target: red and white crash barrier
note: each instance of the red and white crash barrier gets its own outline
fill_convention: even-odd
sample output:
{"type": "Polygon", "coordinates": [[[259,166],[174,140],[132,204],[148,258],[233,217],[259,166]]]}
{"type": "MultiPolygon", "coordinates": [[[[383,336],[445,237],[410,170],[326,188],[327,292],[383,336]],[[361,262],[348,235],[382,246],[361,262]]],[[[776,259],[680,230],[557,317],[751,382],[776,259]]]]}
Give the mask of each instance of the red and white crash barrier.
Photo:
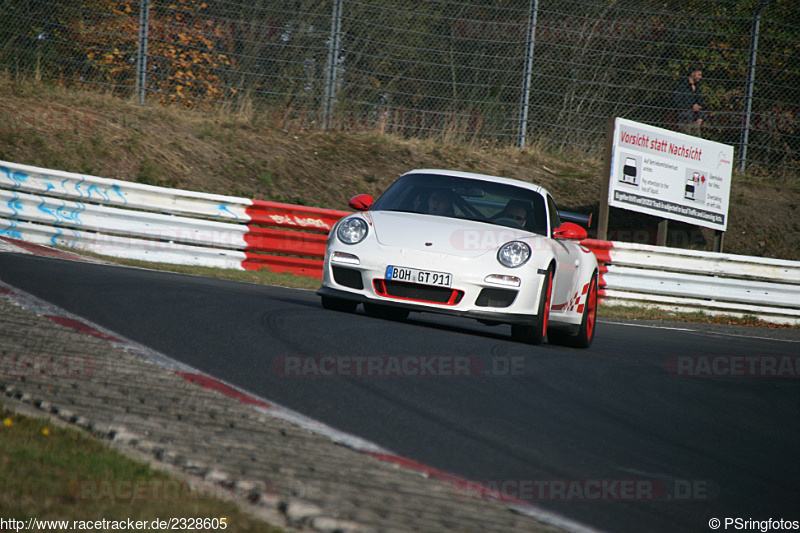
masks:
{"type": "MultiPolygon", "coordinates": [[[[320,279],[327,235],[337,220],[348,212],[172,189],[40,168],[0,161],[0,235],[40,244],[63,246],[109,256],[157,262],[249,270],[266,269],[320,279]]],[[[800,323],[800,262],[588,239],[581,243],[594,252],[600,263],[600,296],[605,303],[652,306],[681,311],[750,315],[775,322],[800,323]]]]}
{"type": "Polygon", "coordinates": [[[109,256],[167,263],[253,270],[264,269],[320,278],[327,234],[335,222],[348,212],[172,189],[4,162],[0,162],[0,235],[41,244],[64,246],[109,256]]]}

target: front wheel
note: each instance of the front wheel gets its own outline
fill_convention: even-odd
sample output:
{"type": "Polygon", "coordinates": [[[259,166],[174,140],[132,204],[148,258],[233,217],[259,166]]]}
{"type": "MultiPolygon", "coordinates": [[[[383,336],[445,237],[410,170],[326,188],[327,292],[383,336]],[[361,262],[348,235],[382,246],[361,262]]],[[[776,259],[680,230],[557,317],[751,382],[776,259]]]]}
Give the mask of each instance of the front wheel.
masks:
{"type": "Polygon", "coordinates": [[[547,331],[551,303],[553,280],[553,271],[552,267],[548,270],[543,283],[539,302],[538,315],[539,323],[535,325],[525,325],[513,324],[511,328],[512,339],[522,342],[535,345],[540,345],[544,341],[547,331]]]}

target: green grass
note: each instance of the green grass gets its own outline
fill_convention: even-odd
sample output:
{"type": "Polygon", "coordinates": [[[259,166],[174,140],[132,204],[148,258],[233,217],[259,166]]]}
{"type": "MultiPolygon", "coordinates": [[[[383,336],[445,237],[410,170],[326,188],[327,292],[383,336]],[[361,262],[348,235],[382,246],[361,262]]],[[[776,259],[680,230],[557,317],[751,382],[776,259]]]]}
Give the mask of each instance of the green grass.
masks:
{"type": "Polygon", "coordinates": [[[226,518],[227,532],[282,532],[248,515],[232,501],[222,501],[213,497],[217,492],[201,485],[199,491],[193,491],[191,483],[173,478],[142,463],[134,461],[111,449],[105,443],[78,430],[56,427],[47,420],[11,414],[5,407],[0,407],[0,517],[26,521],[30,518],[42,520],[94,521],[98,520],[137,521],[165,520],[172,518],[226,518]]]}
{"type": "MultiPolygon", "coordinates": [[[[294,288],[317,290],[321,284],[320,280],[312,278],[299,276],[289,273],[278,273],[269,271],[265,269],[257,271],[247,271],[197,266],[169,264],[119,258],[86,252],[80,252],[80,255],[91,257],[118,264],[127,266],[194,275],[245,282],[294,288]]],[[[71,253],[77,253],[73,249],[65,247],[56,247],[63,251],[71,253]]]]}
{"type": "Polygon", "coordinates": [[[787,328],[800,329],[800,326],[796,326],[766,322],[752,315],[737,316],[729,315],[713,315],[701,311],[695,312],[678,312],[655,308],[638,307],[618,305],[601,305],[598,309],[598,316],[605,318],[636,320],[679,321],[683,322],[731,325],[776,328],[787,328]]]}
{"type": "Polygon", "coordinates": [[[136,177],[137,182],[144,184],[169,187],[171,185],[170,181],[163,178],[163,171],[156,163],[146,157],[141,163],[139,171],[136,177]]]}

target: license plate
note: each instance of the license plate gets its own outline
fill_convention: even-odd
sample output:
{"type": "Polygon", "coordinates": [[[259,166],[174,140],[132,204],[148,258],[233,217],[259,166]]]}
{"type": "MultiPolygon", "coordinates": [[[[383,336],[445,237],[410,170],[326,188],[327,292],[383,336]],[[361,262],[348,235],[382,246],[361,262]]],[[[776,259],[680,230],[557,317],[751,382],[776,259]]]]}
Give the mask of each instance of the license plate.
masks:
{"type": "Polygon", "coordinates": [[[386,270],[386,279],[406,282],[445,287],[450,287],[452,282],[452,275],[448,273],[423,270],[419,270],[407,267],[393,266],[389,265],[386,270]]]}

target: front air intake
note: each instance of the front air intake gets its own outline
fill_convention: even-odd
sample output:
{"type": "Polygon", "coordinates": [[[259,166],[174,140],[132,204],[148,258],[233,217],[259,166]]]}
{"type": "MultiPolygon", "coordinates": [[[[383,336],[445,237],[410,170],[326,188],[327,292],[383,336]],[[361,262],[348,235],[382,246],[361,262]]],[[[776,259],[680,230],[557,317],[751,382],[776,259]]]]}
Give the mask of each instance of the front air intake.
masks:
{"type": "Polygon", "coordinates": [[[386,297],[430,303],[434,303],[446,305],[455,305],[459,303],[463,297],[463,291],[441,287],[436,287],[420,284],[401,282],[391,280],[377,279],[373,282],[377,294],[386,297]]]}

